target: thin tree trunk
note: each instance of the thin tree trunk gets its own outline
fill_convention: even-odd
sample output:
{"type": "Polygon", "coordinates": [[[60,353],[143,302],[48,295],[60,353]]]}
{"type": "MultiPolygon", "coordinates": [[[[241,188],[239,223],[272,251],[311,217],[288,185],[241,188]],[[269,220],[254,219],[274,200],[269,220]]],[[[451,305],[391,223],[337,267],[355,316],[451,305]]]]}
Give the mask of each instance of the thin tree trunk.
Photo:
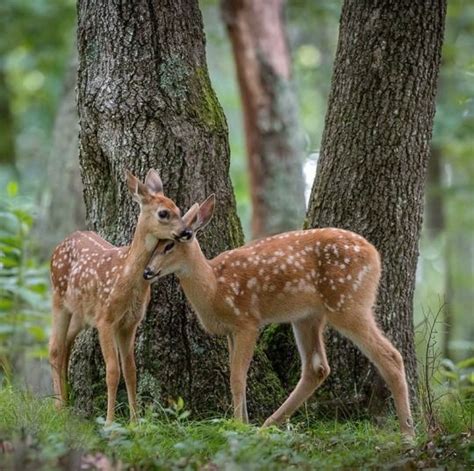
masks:
{"type": "MultiPolygon", "coordinates": [[[[213,192],[217,197],[217,207],[212,222],[199,236],[208,257],[242,243],[242,231],[235,209],[234,195],[229,177],[229,150],[226,119],[211,86],[207,71],[202,21],[197,0],[157,0],[122,3],[117,1],[80,0],[78,4],[78,45],[79,51],[78,104],[80,120],[80,157],[88,224],[114,244],[125,244],[130,241],[138,210],[126,189],[124,174],[126,168],[143,177],[149,168],[158,168],[165,185],[165,191],[183,210],[213,192]]],[[[227,359],[224,342],[204,333],[198,324],[175,280],[168,278],[156,284],[147,315],[137,338],[136,349],[139,378],[138,390],[142,400],[147,402],[159,400],[165,405],[168,398],[184,397],[187,408],[203,415],[226,411],[230,408],[227,359]]],[[[73,357],[70,370],[76,405],[90,414],[99,401],[103,409],[105,380],[102,361],[95,334],[89,331],[80,338],[73,357]]],[[[268,413],[280,398],[281,388],[265,357],[257,354],[250,377],[249,395],[251,411],[260,416],[268,413]]]]}
{"type": "MultiPolygon", "coordinates": [[[[428,237],[433,241],[439,238],[446,230],[446,219],[443,198],[443,161],[440,147],[432,146],[428,170],[427,180],[426,209],[425,208],[426,219],[425,226],[428,237]]],[[[443,358],[450,358],[450,343],[452,338],[453,316],[453,297],[452,274],[452,239],[448,233],[445,234],[443,257],[444,267],[444,297],[443,320],[443,333],[441,345],[441,351],[443,358]]]]}
{"type": "Polygon", "coordinates": [[[443,184],[442,177],[443,172],[442,167],[442,158],[441,151],[438,147],[432,146],[428,167],[426,201],[426,220],[425,224],[429,237],[433,239],[439,236],[445,229],[445,218],[442,191],[443,184]]]}
{"type": "Polygon", "coordinates": [[[222,11],[234,52],[237,76],[242,100],[252,207],[252,232],[254,238],[294,229],[301,226],[304,218],[304,185],[302,172],[303,154],[303,140],[298,118],[297,101],[291,80],[291,64],[283,18],[284,0],[270,0],[263,2],[248,0],[222,0],[222,11]]]}
{"type": "Polygon", "coordinates": [[[76,97],[77,68],[78,64],[77,52],[75,50],[64,79],[62,96],[60,100],[53,131],[53,139],[51,151],[48,162],[48,171],[49,189],[45,193],[44,208],[44,217],[39,221],[37,231],[41,235],[40,242],[44,253],[49,255],[53,247],[68,234],[76,230],[86,229],[84,198],[79,163],[78,137],[79,131],[76,97]]]}
{"type": "MultiPolygon", "coordinates": [[[[256,238],[301,227],[304,216],[304,184],[302,171],[303,157],[303,143],[302,132],[298,118],[297,99],[291,79],[291,63],[284,20],[284,0],[271,0],[263,2],[255,2],[251,0],[221,0],[222,14],[231,41],[242,102],[252,210],[252,236],[256,238]]],[[[291,379],[297,376],[297,354],[291,329],[287,324],[268,327],[263,335],[264,350],[285,389],[292,385],[291,379]]]]}
{"type": "MultiPolygon", "coordinates": [[[[376,309],[379,324],[403,355],[412,399],[416,397],[417,372],[413,338],[413,297],[419,238],[422,220],[424,187],[435,106],[435,98],[446,9],[445,0],[414,2],[406,0],[373,1],[345,0],[341,15],[339,39],[319,164],[307,216],[307,225],[313,227],[333,226],[346,228],[362,234],[379,249],[383,262],[383,272],[376,309]]],[[[322,392],[334,395],[344,412],[351,414],[359,409],[351,404],[356,392],[361,406],[382,406],[375,398],[386,396],[386,388],[362,354],[350,342],[331,332],[327,342],[332,373],[322,392]]]]}
{"type": "Polygon", "coordinates": [[[454,314],[455,310],[455,291],[453,283],[453,251],[454,251],[452,234],[447,233],[446,235],[445,246],[443,254],[444,260],[444,291],[443,334],[441,348],[442,357],[453,359],[451,348],[451,343],[454,336],[455,318],[454,314]]]}
{"type": "Polygon", "coordinates": [[[10,94],[3,67],[0,63],[0,167],[3,171],[8,173],[8,178],[18,179],[19,176],[16,164],[15,139],[13,117],[10,104],[10,94]]]}

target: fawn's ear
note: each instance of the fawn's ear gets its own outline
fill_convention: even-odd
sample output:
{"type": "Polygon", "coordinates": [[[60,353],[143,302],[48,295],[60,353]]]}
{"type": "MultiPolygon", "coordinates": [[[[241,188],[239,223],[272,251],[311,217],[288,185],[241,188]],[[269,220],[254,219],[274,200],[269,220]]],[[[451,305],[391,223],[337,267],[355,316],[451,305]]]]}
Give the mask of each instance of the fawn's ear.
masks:
{"type": "Polygon", "coordinates": [[[193,225],[196,224],[200,207],[198,203],[194,203],[192,207],[188,210],[182,218],[183,221],[188,228],[193,228],[193,225]]]}
{"type": "Polygon", "coordinates": [[[126,173],[127,185],[132,196],[135,201],[141,204],[146,196],[149,196],[149,191],[147,187],[135,177],[132,173],[127,170],[126,173]]]}
{"type": "Polygon", "coordinates": [[[163,194],[163,186],[162,181],[157,171],[153,169],[150,169],[147,174],[146,178],[145,179],[145,184],[149,191],[154,194],[163,194]]]}
{"type": "Polygon", "coordinates": [[[214,210],[215,204],[215,195],[211,194],[199,207],[198,217],[196,224],[192,228],[195,232],[202,229],[209,223],[212,218],[214,210]]]}
{"type": "Polygon", "coordinates": [[[212,217],[214,209],[215,203],[215,195],[211,194],[200,206],[197,202],[192,206],[182,218],[187,227],[191,228],[194,233],[204,228],[208,224],[212,217]]]}

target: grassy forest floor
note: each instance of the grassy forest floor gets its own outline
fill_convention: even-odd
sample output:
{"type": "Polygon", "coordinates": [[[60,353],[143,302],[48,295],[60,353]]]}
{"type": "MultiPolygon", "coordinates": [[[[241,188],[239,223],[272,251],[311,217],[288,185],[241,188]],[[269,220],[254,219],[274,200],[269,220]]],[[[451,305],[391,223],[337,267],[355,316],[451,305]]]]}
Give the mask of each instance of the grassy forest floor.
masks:
{"type": "Polygon", "coordinates": [[[0,391],[0,470],[33,470],[68,469],[133,470],[156,469],[222,470],[335,469],[474,469],[474,445],[472,439],[474,403],[447,398],[437,403],[437,433],[428,434],[421,419],[417,420],[417,442],[411,446],[403,443],[394,418],[387,419],[383,426],[377,426],[368,421],[347,422],[311,421],[307,418],[296,419],[284,430],[243,425],[227,419],[196,421],[189,420],[181,410],[173,410],[157,415],[148,411],[138,424],[128,425],[117,423],[105,430],[101,422],[81,419],[68,410],[56,412],[51,398],[40,399],[7,387],[0,391]]]}

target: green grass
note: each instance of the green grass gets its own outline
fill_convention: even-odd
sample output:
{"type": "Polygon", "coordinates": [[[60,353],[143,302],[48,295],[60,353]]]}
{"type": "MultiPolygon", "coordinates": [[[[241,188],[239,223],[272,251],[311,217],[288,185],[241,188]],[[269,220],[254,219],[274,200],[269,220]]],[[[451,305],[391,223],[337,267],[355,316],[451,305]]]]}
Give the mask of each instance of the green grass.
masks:
{"type": "Polygon", "coordinates": [[[410,450],[404,446],[398,433],[395,420],[391,417],[381,428],[368,421],[349,422],[317,421],[309,424],[296,421],[283,430],[273,428],[263,429],[222,419],[199,421],[188,420],[181,414],[157,415],[148,411],[138,424],[126,425],[118,423],[107,429],[100,423],[79,418],[70,411],[56,411],[50,398],[39,399],[8,387],[0,391],[0,469],[43,470],[72,468],[72,463],[108,461],[114,466],[120,462],[123,469],[181,469],[266,470],[291,469],[372,469],[381,467],[409,465],[431,467],[446,465],[450,468],[474,466],[474,453],[469,438],[473,414],[472,403],[447,400],[439,407],[441,433],[430,437],[419,427],[416,447],[410,450]]]}

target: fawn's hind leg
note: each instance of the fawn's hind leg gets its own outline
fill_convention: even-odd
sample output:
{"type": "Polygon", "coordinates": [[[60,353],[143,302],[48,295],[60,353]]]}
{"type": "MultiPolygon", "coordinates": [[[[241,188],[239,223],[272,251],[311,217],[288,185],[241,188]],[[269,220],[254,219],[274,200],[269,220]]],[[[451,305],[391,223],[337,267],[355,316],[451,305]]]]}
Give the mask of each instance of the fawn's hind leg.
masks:
{"type": "Polygon", "coordinates": [[[318,317],[310,317],[292,323],[293,330],[301,359],[301,376],[297,385],[290,395],[276,412],[275,412],[265,421],[264,426],[280,423],[291,416],[294,411],[306,400],[307,400],[329,375],[330,371],[326,356],[323,336],[323,332],[325,324],[324,318],[318,317]]]}
{"type": "Polygon", "coordinates": [[[68,373],[68,368],[72,349],[75,339],[84,326],[83,322],[81,318],[73,315],[68,329],[66,338],[65,347],[65,358],[63,364],[63,376],[66,384],[67,383],[68,373]]]}
{"type": "Polygon", "coordinates": [[[408,392],[408,388],[406,380],[404,364],[401,354],[383,334],[377,325],[370,309],[351,317],[351,322],[347,322],[343,315],[339,316],[334,314],[331,315],[330,321],[333,326],[345,336],[352,340],[377,368],[387,385],[393,396],[401,431],[405,435],[414,436],[414,431],[410,408],[408,392]]]}
{"type": "Polygon", "coordinates": [[[56,399],[56,405],[58,408],[65,404],[67,399],[65,371],[64,365],[66,360],[66,338],[72,314],[63,306],[59,295],[54,293],[52,303],[52,331],[49,346],[49,358],[52,370],[53,386],[54,392],[56,399]]]}

